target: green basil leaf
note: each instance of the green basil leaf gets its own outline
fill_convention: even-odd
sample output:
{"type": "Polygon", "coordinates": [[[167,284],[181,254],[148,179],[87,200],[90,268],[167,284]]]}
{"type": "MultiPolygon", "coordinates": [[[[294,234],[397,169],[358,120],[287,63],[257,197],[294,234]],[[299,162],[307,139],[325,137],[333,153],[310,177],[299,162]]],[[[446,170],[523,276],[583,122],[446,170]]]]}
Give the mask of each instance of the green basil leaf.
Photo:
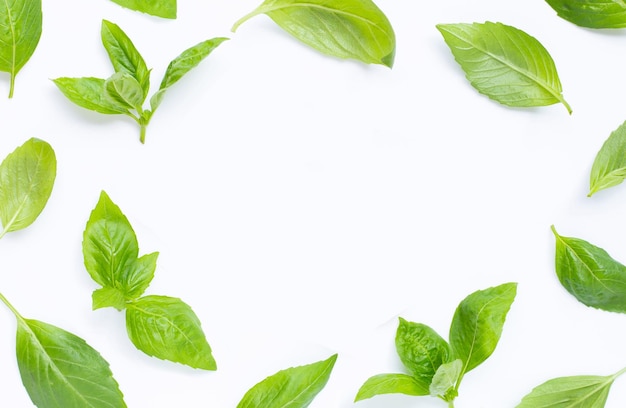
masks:
{"type": "Polygon", "coordinates": [[[142,105],[145,99],[141,86],[134,77],[129,74],[122,72],[117,72],[106,80],[104,85],[106,96],[116,105],[125,107],[127,109],[134,109],[138,112],[142,112],[142,105]]]}
{"type": "Polygon", "coordinates": [[[420,323],[409,322],[402,318],[400,318],[395,340],[396,348],[398,354],[402,362],[405,366],[418,381],[425,384],[430,384],[432,379],[440,365],[449,361],[451,352],[449,344],[430,327],[420,323]]]}
{"type": "Polygon", "coordinates": [[[147,296],[127,304],[126,313],[126,325],[128,334],[132,342],[138,349],[151,356],[187,365],[194,368],[199,368],[207,370],[216,370],[217,366],[208,343],[202,330],[200,321],[191,308],[180,299],[162,296],[147,296]]]}
{"type": "Polygon", "coordinates": [[[474,292],[465,298],[459,305],[456,310],[451,324],[449,337],[454,357],[462,360],[464,364],[460,377],[485,361],[493,352],[500,338],[506,316],[516,295],[517,283],[507,283],[498,286],[474,292]]]}
{"type": "Polygon", "coordinates": [[[404,374],[380,374],[369,378],[360,388],[355,398],[355,402],[373,397],[377,395],[396,393],[414,396],[424,396],[429,394],[428,384],[422,383],[420,379],[404,374]]]}
{"type": "Polygon", "coordinates": [[[201,42],[187,49],[169,63],[161,83],[159,91],[154,94],[151,99],[151,108],[153,113],[161,103],[165,91],[184,76],[188,72],[196,66],[224,41],[228,40],[228,38],[219,37],[201,42]]]}
{"type": "Polygon", "coordinates": [[[108,54],[114,68],[116,72],[123,72],[129,74],[136,79],[142,88],[144,99],[147,97],[150,86],[150,73],[143,58],[138,51],[130,39],[122,30],[119,26],[106,20],[102,20],[101,33],[102,42],[108,54]]]}
{"type": "Polygon", "coordinates": [[[571,408],[575,407],[588,408],[604,408],[611,387],[615,379],[624,372],[623,370],[611,376],[576,376],[564,377],[552,379],[536,387],[527,395],[523,398],[521,402],[516,408],[571,408]]]}
{"type": "Polygon", "coordinates": [[[590,189],[588,196],[592,195],[596,192],[622,183],[626,177],[626,122],[625,122],[612,132],[599,151],[596,156],[593,163],[590,176],[590,189]]]}
{"type": "Polygon", "coordinates": [[[126,407],[123,397],[107,363],[100,354],[82,339],[60,328],[35,320],[18,318],[16,346],[17,361],[23,383],[33,403],[40,408],[121,408],[126,407]]]}
{"type": "Polygon", "coordinates": [[[626,27],[626,4],[621,1],[591,0],[546,0],[549,5],[555,10],[560,17],[579,26],[591,28],[622,28],[626,27]]]}
{"type": "Polygon", "coordinates": [[[341,58],[355,59],[367,63],[381,64],[392,68],[394,60],[396,43],[393,28],[384,13],[370,0],[265,0],[258,8],[235,23],[232,29],[233,33],[245,21],[256,15],[265,14],[284,30],[302,42],[323,53],[341,58]]]}
{"type": "Polygon", "coordinates": [[[177,15],[177,4],[176,0],[111,0],[114,2],[129,9],[149,14],[155,16],[171,19],[175,19],[177,15]]]}
{"type": "Polygon", "coordinates": [[[325,386],[329,378],[337,357],[337,353],[328,359],[314,363],[282,370],[258,383],[247,392],[237,406],[237,408],[307,408],[315,397],[325,386]]]}
{"type": "Polygon", "coordinates": [[[35,138],[31,138],[7,156],[0,165],[0,218],[3,228],[0,237],[8,232],[20,230],[31,225],[43,210],[51,194],[56,175],[56,157],[53,149],[47,142],[35,138]]]}
{"type": "Polygon", "coordinates": [[[8,72],[11,76],[9,98],[13,97],[15,78],[17,74],[30,58],[34,52],[41,36],[42,28],[42,7],[41,0],[14,0],[2,2],[0,6],[0,24],[3,28],[0,31],[0,71],[8,72]]]}
{"type": "Polygon", "coordinates": [[[456,358],[456,360],[441,365],[435,374],[429,387],[430,395],[434,397],[440,397],[446,401],[450,401],[457,397],[456,385],[462,372],[463,366],[462,360],[456,358]]]}
{"type": "Polygon", "coordinates": [[[117,288],[109,287],[104,287],[94,291],[92,294],[92,309],[95,310],[100,308],[109,307],[113,307],[120,311],[125,309],[126,305],[126,297],[124,293],[117,288]]]}
{"type": "Polygon", "coordinates": [[[104,79],[89,77],[77,78],[62,77],[53,80],[56,85],[66,97],[79,106],[94,111],[105,114],[128,114],[128,110],[124,107],[114,103],[106,95],[104,87],[105,81],[104,79]]]}
{"type": "Polygon", "coordinates": [[[569,237],[560,236],[552,225],[552,230],[556,239],[555,269],[559,280],[565,289],[584,305],[608,311],[626,313],[626,267],[612,258],[606,251],[581,239],[569,237]]]}
{"type": "Polygon", "coordinates": [[[472,86],[481,93],[502,104],[515,107],[528,107],[552,105],[561,102],[571,114],[571,109],[562,95],[562,88],[553,59],[539,41],[519,29],[499,23],[487,22],[483,24],[439,24],[437,27],[472,86]]]}

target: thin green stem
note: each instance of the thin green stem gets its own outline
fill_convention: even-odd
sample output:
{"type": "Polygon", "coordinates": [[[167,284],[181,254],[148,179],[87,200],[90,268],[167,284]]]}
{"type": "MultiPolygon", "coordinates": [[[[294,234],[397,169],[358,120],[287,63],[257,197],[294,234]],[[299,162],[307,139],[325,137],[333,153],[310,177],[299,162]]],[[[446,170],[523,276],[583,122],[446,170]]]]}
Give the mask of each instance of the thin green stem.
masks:
{"type": "Polygon", "coordinates": [[[19,313],[5,297],[0,292],[0,301],[2,301],[11,311],[16,317],[19,320],[23,320],[23,318],[19,313]]]}
{"type": "Polygon", "coordinates": [[[454,408],[454,401],[452,400],[450,401],[448,401],[448,408],[454,408]]]}
{"type": "Polygon", "coordinates": [[[10,89],[8,98],[12,98],[14,93],[15,83],[15,75],[11,74],[10,79],[10,89]]]}
{"type": "Polygon", "coordinates": [[[147,124],[146,124],[142,122],[144,121],[140,122],[140,142],[143,144],[145,144],[145,140],[147,124]]]}
{"type": "Polygon", "coordinates": [[[261,7],[260,7],[247,14],[234,23],[234,24],[231,29],[231,32],[235,32],[239,26],[249,19],[255,16],[263,13],[263,11],[261,7]]]}

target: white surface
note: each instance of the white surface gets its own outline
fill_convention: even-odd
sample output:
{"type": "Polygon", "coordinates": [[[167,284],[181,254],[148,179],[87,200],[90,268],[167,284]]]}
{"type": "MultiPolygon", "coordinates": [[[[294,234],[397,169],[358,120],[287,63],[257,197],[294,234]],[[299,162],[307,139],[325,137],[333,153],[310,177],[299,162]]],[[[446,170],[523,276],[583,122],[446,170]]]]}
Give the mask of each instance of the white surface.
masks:
{"type": "MultiPolygon", "coordinates": [[[[445,337],[457,303],[472,291],[511,281],[519,282],[518,295],[509,314],[500,343],[491,358],[464,378],[457,407],[511,408],[535,386],[552,377],[579,374],[610,374],[625,366],[626,316],[586,308],[565,292],[553,273],[554,239],[549,228],[552,223],[562,235],[587,239],[626,263],[623,232],[626,228],[626,185],[586,198],[590,166],[604,139],[625,120],[624,33],[584,30],[560,19],[545,2],[482,1],[410,2],[378,0],[397,33],[397,54],[394,69],[326,57],[292,39],[265,16],[254,17],[231,34],[230,25],[261,3],[256,1],[179,1],[179,18],[170,22],[124,9],[109,1],[58,0],[44,3],[44,33],[35,54],[18,76],[13,100],[0,97],[1,157],[34,135],[50,142],[58,157],[58,177],[49,204],[33,226],[2,238],[0,290],[24,316],[55,324],[84,338],[108,360],[130,407],[234,407],[252,385],[281,369],[340,355],[329,382],[310,407],[408,408],[445,406],[444,402],[427,397],[381,396],[353,405],[357,389],[371,374],[403,371],[393,344],[398,316],[430,325],[445,337]],[[147,293],[180,297],[195,308],[218,362],[218,372],[205,372],[151,358],[134,349],[126,335],[123,315],[111,309],[91,311],[91,292],[97,287],[83,268],[81,248],[82,231],[101,189],[106,191],[128,217],[138,236],[141,254],[160,251],[156,276],[147,293]],[[506,108],[477,93],[467,82],[435,27],[436,23],[481,22],[489,20],[512,25],[538,38],[553,56],[573,115],[561,105],[526,110],[506,108]],[[145,146],[138,142],[138,126],[128,118],[105,116],[82,109],[65,99],[49,79],[64,76],[108,76],[113,72],[99,38],[102,18],[115,22],[129,35],[152,69],[153,88],[158,84],[169,61],[186,48],[209,37],[231,37],[169,91],[149,127],[145,146]]],[[[7,310],[0,313],[1,407],[31,407],[19,377],[14,354],[14,319],[7,310]]],[[[626,379],[619,378],[611,391],[607,408],[626,405],[626,379]]],[[[8,75],[0,75],[0,93],[8,93],[8,75]]]]}

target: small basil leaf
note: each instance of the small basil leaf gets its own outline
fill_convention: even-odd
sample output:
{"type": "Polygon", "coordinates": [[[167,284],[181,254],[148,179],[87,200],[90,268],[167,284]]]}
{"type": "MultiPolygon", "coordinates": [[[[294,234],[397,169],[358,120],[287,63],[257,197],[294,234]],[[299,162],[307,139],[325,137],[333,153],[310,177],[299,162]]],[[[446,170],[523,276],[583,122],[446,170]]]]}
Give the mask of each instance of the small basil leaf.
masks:
{"type": "Polygon", "coordinates": [[[553,59],[540,42],[533,37],[516,28],[499,23],[487,22],[483,24],[439,24],[437,27],[472,86],[481,93],[502,104],[515,107],[528,107],[552,105],[561,102],[571,114],[571,109],[562,95],[562,88],[553,59]]]}
{"type": "Polygon", "coordinates": [[[592,195],[596,192],[622,183],[626,177],[626,121],[612,132],[599,151],[596,156],[593,163],[590,176],[590,189],[588,196],[592,195]]]}
{"type": "Polygon", "coordinates": [[[402,362],[405,366],[418,381],[425,384],[430,384],[432,379],[440,365],[449,361],[450,355],[450,347],[447,342],[432,329],[428,326],[420,323],[409,322],[402,318],[400,318],[395,340],[396,348],[398,354],[402,362]]]}
{"type": "Polygon", "coordinates": [[[576,376],[564,377],[552,379],[536,387],[527,395],[523,398],[521,402],[516,408],[568,408],[572,407],[591,408],[604,408],[610,388],[617,377],[623,373],[623,370],[611,376],[576,376]]]}
{"type": "Polygon", "coordinates": [[[456,310],[451,324],[449,337],[454,357],[462,360],[464,364],[460,377],[482,363],[493,353],[501,335],[506,316],[516,295],[517,283],[507,283],[498,286],[474,292],[465,298],[459,305],[456,310]]]}
{"type": "Polygon", "coordinates": [[[258,383],[247,392],[236,408],[306,408],[326,385],[336,361],[337,353],[328,359],[314,363],[282,370],[258,383]]]}
{"type": "Polygon", "coordinates": [[[392,26],[383,12],[370,0],[307,0],[265,0],[258,8],[235,23],[232,29],[233,33],[244,22],[250,18],[260,14],[266,14],[284,30],[302,42],[323,53],[341,58],[355,59],[367,63],[381,64],[392,68],[394,60],[396,40],[392,26]]]}
{"type": "Polygon", "coordinates": [[[47,142],[35,138],[31,138],[7,156],[0,165],[0,218],[3,228],[0,237],[9,232],[25,228],[32,224],[44,208],[51,194],[56,175],[56,157],[53,149],[47,142]]]}
{"type": "Polygon", "coordinates": [[[188,72],[195,67],[215,49],[223,42],[229,39],[220,37],[221,38],[215,38],[201,42],[187,49],[169,63],[161,83],[159,91],[154,94],[151,99],[151,108],[153,112],[157,109],[161,102],[165,91],[184,76],[188,72]]]}
{"type": "Polygon", "coordinates": [[[15,78],[17,74],[30,58],[34,52],[41,36],[42,28],[42,7],[41,0],[16,0],[12,1],[5,1],[0,4],[0,24],[2,28],[0,31],[0,71],[8,72],[11,76],[9,98],[13,97],[15,78]]]}
{"type": "Polygon", "coordinates": [[[607,311],[626,313],[626,267],[612,258],[606,251],[583,240],[576,238],[560,236],[552,225],[552,230],[556,239],[555,269],[559,280],[565,289],[583,304],[607,311]]]}
{"type": "Polygon", "coordinates": [[[107,79],[104,84],[106,96],[116,105],[129,109],[134,109],[138,112],[142,112],[142,105],[145,99],[141,86],[134,77],[127,73],[121,72],[117,72],[107,79]]]}
{"type": "Polygon", "coordinates": [[[424,396],[429,394],[428,384],[424,384],[420,379],[404,374],[380,374],[369,378],[360,388],[355,398],[355,402],[373,397],[377,395],[396,393],[414,396],[424,396]]]}
{"type": "Polygon", "coordinates": [[[622,28],[626,27],[626,4],[621,1],[591,0],[546,0],[549,5],[555,10],[560,17],[579,26],[591,28],[622,28]]]}
{"type": "Polygon", "coordinates": [[[123,397],[107,363],[98,352],[77,336],[57,327],[35,320],[18,318],[16,345],[17,362],[23,383],[33,403],[40,408],[121,408],[126,407],[123,397]]]}
{"type": "Polygon", "coordinates": [[[147,97],[150,86],[150,73],[143,58],[138,51],[130,39],[122,30],[119,26],[106,20],[102,20],[101,33],[102,42],[108,54],[114,68],[116,72],[123,72],[129,74],[136,79],[142,88],[144,99],[147,97]]]}
{"type": "Polygon", "coordinates": [[[462,360],[458,359],[449,363],[441,364],[435,374],[429,387],[430,395],[434,397],[439,397],[447,401],[454,400],[458,395],[456,389],[456,385],[462,372],[463,366],[462,360]]]}
{"type": "Polygon", "coordinates": [[[100,308],[109,307],[113,307],[120,311],[126,308],[126,298],[122,292],[116,288],[110,287],[104,287],[94,291],[92,294],[92,309],[95,310],[100,308]]]}
{"type": "Polygon", "coordinates": [[[111,0],[114,2],[129,9],[149,14],[154,16],[172,19],[176,19],[177,9],[176,0],[111,0]]]}
{"type": "Polygon", "coordinates": [[[89,77],[77,78],[61,77],[53,80],[56,85],[67,98],[77,105],[90,110],[105,114],[127,114],[128,110],[124,107],[114,103],[107,97],[104,89],[105,79],[89,77]]]}
{"type": "Polygon", "coordinates": [[[158,252],[154,252],[142,256],[135,260],[129,267],[130,273],[127,273],[124,277],[124,287],[126,296],[130,299],[134,299],[137,298],[143,294],[153,279],[156,268],[156,264],[159,253],[158,252]]]}
{"type": "Polygon", "coordinates": [[[167,360],[206,370],[216,370],[217,366],[208,343],[202,330],[200,321],[191,308],[180,299],[162,296],[145,296],[127,304],[126,313],[126,326],[129,337],[136,347],[148,355],[167,360]]]}

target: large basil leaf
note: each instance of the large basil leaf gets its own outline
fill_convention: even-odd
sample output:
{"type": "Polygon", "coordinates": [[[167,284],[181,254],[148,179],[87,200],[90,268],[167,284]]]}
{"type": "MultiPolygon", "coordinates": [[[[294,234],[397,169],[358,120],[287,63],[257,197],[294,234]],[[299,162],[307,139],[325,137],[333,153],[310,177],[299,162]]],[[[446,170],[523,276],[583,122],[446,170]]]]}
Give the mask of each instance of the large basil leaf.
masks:
{"type": "Polygon", "coordinates": [[[590,189],[588,196],[592,195],[596,192],[622,183],[626,177],[626,122],[625,122],[615,130],[604,143],[595,158],[592,167],[590,177],[590,189]]]}
{"type": "Polygon", "coordinates": [[[440,365],[449,361],[450,355],[450,347],[447,342],[432,329],[428,326],[420,323],[409,322],[404,319],[400,318],[399,325],[396,334],[395,342],[397,352],[402,362],[409,370],[413,376],[417,378],[420,383],[430,384],[432,379],[440,365]]]}
{"type": "Polygon", "coordinates": [[[581,239],[569,237],[560,236],[552,225],[552,230],[556,239],[555,269],[559,280],[568,292],[585,305],[608,311],[626,313],[626,267],[612,258],[606,251],[581,239]]]}
{"type": "Polygon", "coordinates": [[[523,398],[521,402],[516,408],[572,408],[576,407],[585,408],[604,408],[610,388],[616,378],[624,372],[623,370],[611,376],[574,376],[552,379],[536,387],[527,395],[523,398]]]}
{"type": "Polygon", "coordinates": [[[119,26],[107,20],[103,20],[101,28],[101,37],[103,45],[107,52],[114,68],[116,72],[121,72],[129,74],[136,79],[142,88],[144,99],[147,97],[150,86],[150,73],[143,58],[130,39],[119,26]]]}
{"type": "Polygon", "coordinates": [[[18,318],[16,346],[17,361],[23,383],[33,403],[40,408],[121,408],[126,407],[123,397],[107,363],[100,354],[82,339],[60,328],[35,320],[18,318]]]}
{"type": "Polygon", "coordinates": [[[337,353],[329,358],[315,363],[286,369],[266,378],[251,388],[244,396],[236,408],[306,408],[325,386],[329,378],[337,358],[337,353]]]}
{"type": "Polygon", "coordinates": [[[373,397],[377,395],[386,394],[397,393],[414,396],[422,396],[429,395],[429,387],[418,379],[409,375],[403,374],[380,374],[369,378],[360,388],[355,398],[355,402],[373,397]]]}
{"type": "Polygon", "coordinates": [[[474,292],[465,298],[459,305],[456,310],[451,324],[449,337],[454,357],[463,360],[464,366],[459,378],[486,360],[493,352],[500,338],[506,316],[516,295],[517,283],[507,283],[498,286],[474,292]]]}
{"type": "Polygon", "coordinates": [[[191,308],[180,299],[163,296],[147,296],[126,304],[126,325],[128,334],[132,342],[138,349],[151,356],[207,370],[216,370],[217,366],[208,343],[202,330],[200,321],[191,308]]]}
{"type": "Polygon", "coordinates": [[[160,17],[171,19],[175,19],[177,14],[177,5],[176,0],[111,0],[114,2],[124,7],[134,10],[160,17]]]}
{"type": "Polygon", "coordinates": [[[30,58],[34,52],[41,36],[42,28],[42,7],[41,0],[6,0],[0,3],[0,71],[8,72],[11,78],[9,96],[9,98],[13,97],[15,78],[17,74],[30,58]]]}
{"type": "Polygon", "coordinates": [[[539,41],[519,29],[499,23],[487,22],[483,24],[439,24],[437,27],[473,87],[483,94],[505,105],[516,107],[528,107],[550,105],[561,102],[571,114],[571,109],[562,95],[562,88],[553,59],[539,41]]]}
{"type": "Polygon", "coordinates": [[[77,105],[90,110],[105,114],[129,114],[128,109],[115,103],[106,97],[105,87],[105,80],[100,78],[86,77],[78,78],[62,77],[53,80],[55,84],[67,98],[77,105]]]}
{"type": "Polygon", "coordinates": [[[549,5],[555,10],[560,17],[579,26],[591,28],[622,28],[626,27],[626,4],[622,1],[590,0],[546,0],[549,5]]]}
{"type": "Polygon", "coordinates": [[[265,0],[258,8],[235,23],[232,30],[236,30],[238,26],[250,18],[260,14],[266,14],[285,31],[304,43],[326,54],[342,58],[356,59],[366,63],[380,64],[392,67],[395,54],[395,36],[392,26],[382,11],[370,0],[265,0]]]}
{"type": "Polygon", "coordinates": [[[32,137],[6,157],[0,165],[0,218],[3,228],[0,237],[9,232],[22,229],[32,224],[44,208],[51,194],[56,175],[56,157],[53,149],[47,142],[32,137]]]}

